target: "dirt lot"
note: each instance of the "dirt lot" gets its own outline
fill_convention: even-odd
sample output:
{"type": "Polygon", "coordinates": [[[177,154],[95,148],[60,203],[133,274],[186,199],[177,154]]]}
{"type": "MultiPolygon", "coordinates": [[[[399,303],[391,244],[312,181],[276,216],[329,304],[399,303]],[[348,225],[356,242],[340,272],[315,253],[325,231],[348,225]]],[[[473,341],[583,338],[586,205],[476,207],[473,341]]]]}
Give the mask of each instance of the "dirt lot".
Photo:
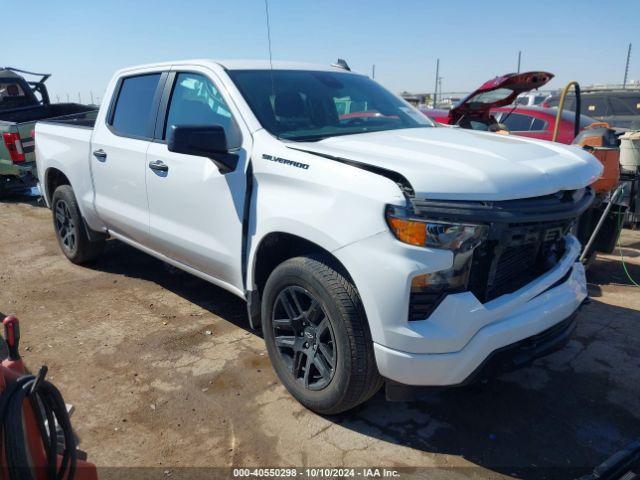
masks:
{"type": "MultiPolygon", "coordinates": [[[[382,393],[353,413],[327,419],[305,410],[289,396],[272,372],[261,338],[249,330],[243,302],[224,291],[188,275],[171,271],[160,262],[117,242],[110,242],[105,257],[90,268],[76,267],[64,259],[56,243],[48,210],[28,203],[0,203],[0,311],[17,314],[22,321],[23,355],[32,368],[48,363],[51,377],[76,410],[72,419],[84,449],[100,467],[156,467],[155,473],[166,477],[186,466],[359,466],[432,467],[430,478],[572,478],[577,471],[596,464],[640,434],[640,290],[628,284],[617,256],[604,257],[590,271],[592,301],[582,311],[576,335],[567,348],[518,372],[505,375],[488,384],[433,392],[417,403],[387,403],[382,393]]],[[[623,240],[631,274],[640,279],[640,233],[625,231],[623,240]]],[[[102,470],[105,475],[119,470],[102,470]]]]}

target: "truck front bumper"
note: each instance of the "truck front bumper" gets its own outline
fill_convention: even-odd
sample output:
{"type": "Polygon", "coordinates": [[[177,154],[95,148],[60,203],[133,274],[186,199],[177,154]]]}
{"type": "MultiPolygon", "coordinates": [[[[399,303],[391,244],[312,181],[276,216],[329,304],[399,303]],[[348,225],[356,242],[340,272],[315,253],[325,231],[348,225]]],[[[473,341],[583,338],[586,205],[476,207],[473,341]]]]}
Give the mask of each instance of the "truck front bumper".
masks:
{"type": "Polygon", "coordinates": [[[358,245],[360,256],[355,260],[342,249],[335,252],[350,272],[360,292],[368,318],[374,342],[374,350],[379,372],[386,378],[405,385],[444,386],[458,385],[469,381],[490,358],[500,358],[499,353],[510,350],[525,363],[525,357],[535,358],[552,350],[551,346],[561,346],[572,329],[555,328],[572,317],[587,296],[584,267],[577,260],[581,244],[573,237],[567,237],[567,248],[563,257],[553,268],[522,288],[483,304],[470,292],[448,295],[427,319],[416,321],[407,321],[409,283],[414,276],[425,271],[438,271],[446,261],[442,252],[419,250],[389,240],[385,234],[369,238],[358,245]],[[386,247],[385,253],[374,262],[362,256],[364,246],[375,248],[386,247]],[[549,332],[564,332],[554,339],[549,336],[549,332]],[[540,342],[547,343],[547,347],[536,348],[540,342]],[[418,255],[425,255],[420,265],[418,255]]]}
{"type": "Polygon", "coordinates": [[[527,309],[481,328],[461,350],[455,352],[428,354],[409,353],[374,344],[375,356],[380,373],[385,377],[406,385],[419,385],[448,386],[464,384],[479,376],[485,376],[489,370],[503,371],[525,365],[531,361],[561,348],[567,341],[575,326],[576,311],[586,296],[578,293],[584,284],[584,269],[580,263],[574,263],[568,278],[562,283],[530,301],[527,309]]]}

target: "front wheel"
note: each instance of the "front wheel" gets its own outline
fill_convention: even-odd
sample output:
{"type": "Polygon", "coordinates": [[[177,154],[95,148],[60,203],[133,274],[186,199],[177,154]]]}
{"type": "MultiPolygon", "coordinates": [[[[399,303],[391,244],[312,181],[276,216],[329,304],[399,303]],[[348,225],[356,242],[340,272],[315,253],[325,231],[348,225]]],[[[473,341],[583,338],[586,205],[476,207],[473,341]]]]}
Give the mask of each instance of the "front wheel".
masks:
{"type": "Polygon", "coordinates": [[[321,414],[336,414],[346,411],[367,400],[380,389],[383,381],[376,368],[371,336],[359,296],[354,286],[339,270],[328,256],[309,256],[290,259],[278,266],[270,276],[264,290],[262,309],[262,324],[264,337],[271,362],[279,378],[291,394],[306,407],[321,414]]]}
{"type": "Polygon", "coordinates": [[[88,236],[85,225],[72,189],[70,185],[62,185],[57,188],[53,194],[51,203],[52,207],[54,227],[59,244],[64,254],[72,263],[81,264],[91,261],[98,257],[102,252],[104,248],[104,240],[96,241],[91,241],[88,236]]]}

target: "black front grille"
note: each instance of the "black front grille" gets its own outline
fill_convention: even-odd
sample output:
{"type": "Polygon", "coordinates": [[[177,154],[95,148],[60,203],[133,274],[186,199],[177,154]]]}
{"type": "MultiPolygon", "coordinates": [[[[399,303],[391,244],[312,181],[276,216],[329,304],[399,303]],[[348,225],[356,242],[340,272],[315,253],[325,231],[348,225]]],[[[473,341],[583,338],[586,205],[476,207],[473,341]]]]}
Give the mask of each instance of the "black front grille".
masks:
{"type": "MultiPolygon", "coordinates": [[[[417,217],[437,221],[481,224],[487,227],[488,235],[473,251],[470,269],[465,262],[468,274],[464,288],[458,285],[423,286],[410,293],[409,320],[422,320],[428,317],[448,294],[457,293],[464,290],[471,291],[481,302],[485,303],[505,294],[515,292],[551,269],[563,257],[565,250],[565,240],[573,224],[593,203],[595,196],[591,187],[579,190],[563,191],[540,197],[501,201],[445,201],[415,198],[411,200],[412,213],[417,217]]],[[[461,275],[460,270],[453,275],[461,275]]]]}
{"type": "Polygon", "coordinates": [[[565,237],[571,225],[571,221],[528,225],[510,225],[505,228],[498,239],[488,240],[479,246],[474,253],[469,282],[469,288],[480,301],[487,302],[500,296],[518,290],[552,268],[561,258],[565,250],[565,237]]]}
{"type": "Polygon", "coordinates": [[[511,246],[504,249],[497,259],[493,280],[486,290],[485,297],[494,298],[504,293],[511,288],[516,289],[526,284],[534,269],[535,260],[537,247],[536,243],[532,242],[527,244],[516,246],[511,246]]]}

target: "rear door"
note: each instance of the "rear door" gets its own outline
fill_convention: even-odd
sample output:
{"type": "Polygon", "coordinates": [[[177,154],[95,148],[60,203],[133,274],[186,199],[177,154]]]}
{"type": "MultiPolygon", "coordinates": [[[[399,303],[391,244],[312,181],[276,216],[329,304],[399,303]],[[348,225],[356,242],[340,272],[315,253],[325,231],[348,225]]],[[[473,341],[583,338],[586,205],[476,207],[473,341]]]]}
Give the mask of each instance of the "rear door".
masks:
{"type": "Polygon", "coordinates": [[[147,151],[146,179],[149,205],[152,248],[184,264],[219,280],[219,285],[243,293],[241,268],[242,250],[242,230],[246,183],[245,171],[247,154],[251,146],[251,137],[248,131],[241,132],[238,113],[234,109],[218,78],[208,69],[194,66],[187,69],[172,71],[168,79],[156,128],[156,138],[147,151]],[[172,125],[223,125],[231,151],[239,157],[237,169],[228,173],[222,173],[211,158],[170,152],[167,147],[167,137],[172,125]],[[159,164],[164,165],[165,171],[156,169],[159,164]]]}
{"type": "Polygon", "coordinates": [[[149,215],[145,180],[146,172],[146,154],[153,134],[159,101],[167,74],[159,71],[153,71],[121,78],[115,88],[105,125],[96,125],[90,153],[95,192],[95,203],[97,212],[110,230],[140,243],[146,243],[149,236],[149,215]]]}

